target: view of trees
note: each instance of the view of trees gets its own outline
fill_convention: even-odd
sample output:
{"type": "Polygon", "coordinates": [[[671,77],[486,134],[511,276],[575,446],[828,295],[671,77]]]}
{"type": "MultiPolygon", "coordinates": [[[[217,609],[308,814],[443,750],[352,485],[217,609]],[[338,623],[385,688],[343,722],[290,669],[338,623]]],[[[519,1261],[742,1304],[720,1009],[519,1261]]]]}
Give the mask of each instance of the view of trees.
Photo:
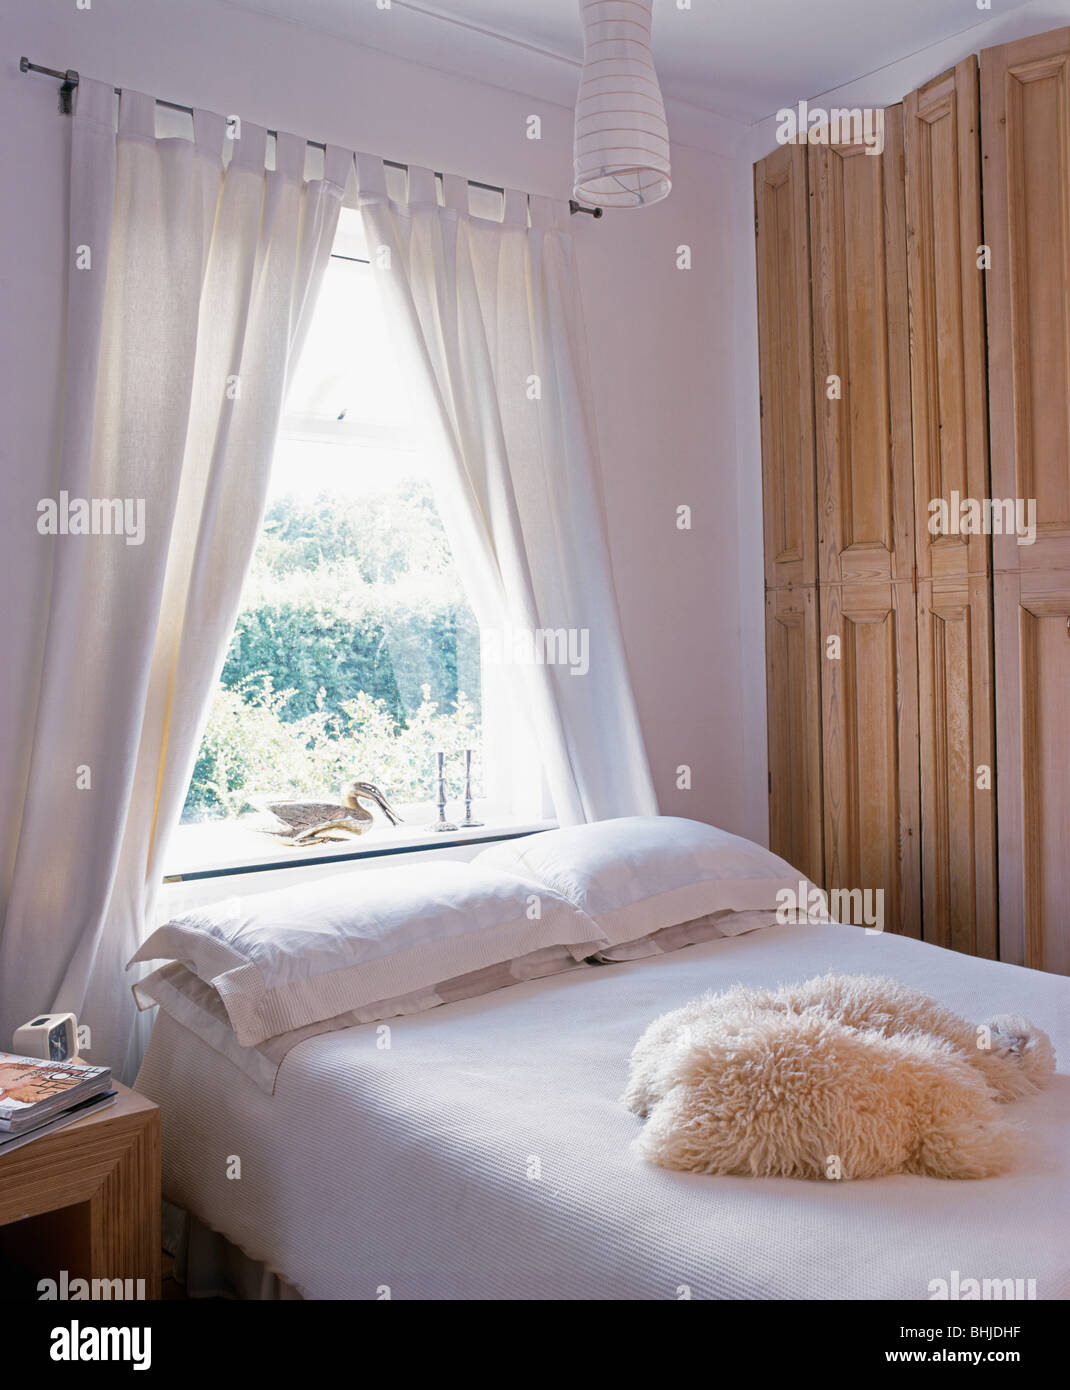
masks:
{"type": "MultiPolygon", "coordinates": [[[[236,816],[255,809],[263,796],[335,796],[341,783],[358,776],[379,785],[391,802],[424,801],[433,797],[433,752],[479,748],[480,714],[479,629],[458,580],[429,485],[410,477],[390,491],[365,495],[285,496],[270,504],[185,804],[183,821],[236,816]]],[[[451,796],[461,793],[454,756],[451,796]]]]}

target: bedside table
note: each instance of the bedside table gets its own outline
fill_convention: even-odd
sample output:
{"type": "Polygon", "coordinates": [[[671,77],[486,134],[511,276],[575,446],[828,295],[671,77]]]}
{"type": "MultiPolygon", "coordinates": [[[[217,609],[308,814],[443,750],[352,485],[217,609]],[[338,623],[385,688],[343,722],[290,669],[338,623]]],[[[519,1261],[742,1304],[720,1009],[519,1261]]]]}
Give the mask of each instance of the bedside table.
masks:
{"type": "Polygon", "coordinates": [[[58,1282],[62,1270],[72,1279],[144,1279],[146,1299],[160,1297],[161,1244],[160,1239],[161,1188],[159,1107],[116,1081],[116,1101],[102,1110],[44,1136],[0,1158],[0,1261],[20,1268],[19,1289],[26,1279],[26,1297],[37,1299],[36,1279],[48,1277],[58,1282]]]}

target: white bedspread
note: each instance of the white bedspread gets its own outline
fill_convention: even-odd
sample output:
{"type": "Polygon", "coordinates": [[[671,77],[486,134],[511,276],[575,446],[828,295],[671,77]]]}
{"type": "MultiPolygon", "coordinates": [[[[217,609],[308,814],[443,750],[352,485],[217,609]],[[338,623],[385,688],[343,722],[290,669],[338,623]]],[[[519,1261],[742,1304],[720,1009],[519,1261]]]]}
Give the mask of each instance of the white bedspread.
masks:
{"type": "Polygon", "coordinates": [[[688,948],[672,954],[565,974],[391,1022],[387,1049],[379,1025],[371,1024],[303,1041],[286,1057],[273,1098],[170,1018],[160,1015],[137,1086],[163,1109],[164,1193],[312,1298],[392,1298],[666,1299],[679,1298],[929,1298],[931,1280],[1035,1278],[1037,1298],[1070,1296],[1070,979],[974,959],[905,939],[837,926],[783,926],[688,948]],[[908,1175],[855,1183],[710,1177],[664,1171],[640,1162],[629,1147],[642,1122],[619,1105],[630,1048],[650,1019],[713,986],[788,983],[828,969],[895,975],[977,1022],[999,1012],[1021,1012],[1051,1033],[1061,1069],[1050,1089],[1011,1108],[1029,1132],[1028,1158],[1013,1175],[979,1182],[945,1182],[908,1175]],[[227,1177],[234,1155],[241,1160],[241,1178],[227,1177]]]}

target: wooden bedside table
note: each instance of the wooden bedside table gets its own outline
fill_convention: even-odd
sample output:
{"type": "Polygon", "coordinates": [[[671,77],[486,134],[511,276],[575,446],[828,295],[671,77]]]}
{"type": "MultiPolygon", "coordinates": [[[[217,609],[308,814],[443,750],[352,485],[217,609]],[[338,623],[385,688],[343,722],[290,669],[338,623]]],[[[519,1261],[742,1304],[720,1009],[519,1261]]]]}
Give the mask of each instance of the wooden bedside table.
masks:
{"type": "Polygon", "coordinates": [[[26,1278],[27,1298],[39,1298],[35,1280],[46,1277],[57,1281],[65,1269],[70,1279],[144,1279],[146,1299],[160,1297],[161,1242],[160,1237],[161,1186],[159,1109],[154,1103],[115,1081],[118,1099],[106,1108],[27,1144],[0,1158],[0,1261],[20,1267],[19,1289],[26,1278]]]}

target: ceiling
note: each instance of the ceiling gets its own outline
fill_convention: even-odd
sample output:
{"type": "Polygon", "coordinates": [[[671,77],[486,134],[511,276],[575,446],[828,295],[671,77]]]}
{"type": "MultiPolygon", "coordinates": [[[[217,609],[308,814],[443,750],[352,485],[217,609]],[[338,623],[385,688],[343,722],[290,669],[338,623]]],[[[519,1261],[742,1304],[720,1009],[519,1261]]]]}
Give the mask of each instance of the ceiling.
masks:
{"type": "MultiPolygon", "coordinates": [[[[691,8],[678,8],[677,0],[654,0],[654,54],[665,95],[748,125],[788,102],[816,96],[991,18],[992,12],[978,10],[972,0],[738,0],[690,0],[691,8]]],[[[225,0],[229,4],[299,23],[410,59],[570,103],[583,50],[577,0],[393,0],[386,11],[367,0],[225,0]]],[[[1000,13],[1023,6],[1029,0],[1002,0],[1000,13]]]]}

